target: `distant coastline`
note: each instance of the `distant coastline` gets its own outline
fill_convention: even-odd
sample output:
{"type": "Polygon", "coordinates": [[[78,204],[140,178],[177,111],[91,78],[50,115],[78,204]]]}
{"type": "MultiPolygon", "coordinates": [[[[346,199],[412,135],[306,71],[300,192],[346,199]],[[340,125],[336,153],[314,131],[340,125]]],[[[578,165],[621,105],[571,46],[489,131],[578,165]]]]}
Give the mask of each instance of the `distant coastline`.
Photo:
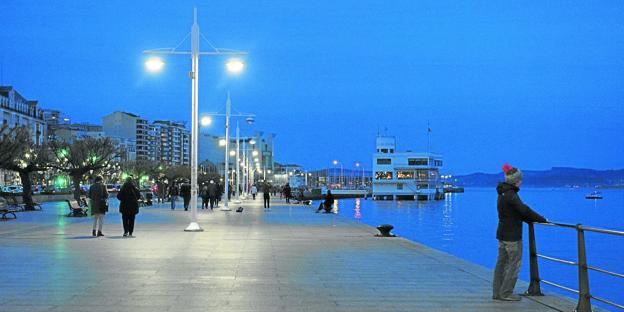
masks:
{"type": "MultiPolygon", "coordinates": [[[[549,187],[572,188],[590,188],[613,189],[624,189],[624,169],[612,170],[599,170],[578,168],[560,167],[554,167],[549,170],[537,171],[539,170],[523,170],[524,176],[523,186],[530,187],[549,187]]],[[[450,182],[459,186],[470,187],[492,186],[503,180],[502,173],[473,173],[473,174],[454,176],[450,182]]]]}

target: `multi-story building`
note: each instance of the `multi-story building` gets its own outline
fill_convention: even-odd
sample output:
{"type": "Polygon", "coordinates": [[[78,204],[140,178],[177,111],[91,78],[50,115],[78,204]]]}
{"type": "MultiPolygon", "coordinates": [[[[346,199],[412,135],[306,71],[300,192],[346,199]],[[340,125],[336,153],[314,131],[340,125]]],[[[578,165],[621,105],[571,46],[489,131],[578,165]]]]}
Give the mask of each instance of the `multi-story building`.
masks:
{"type": "Polygon", "coordinates": [[[443,194],[442,184],[440,180],[439,171],[442,167],[443,163],[442,156],[427,152],[417,153],[409,151],[405,152],[396,152],[396,138],[392,136],[378,136],[376,139],[376,151],[373,155],[373,198],[378,199],[407,199],[428,200],[440,198],[443,194]]]}
{"type": "Polygon", "coordinates": [[[104,134],[102,126],[98,125],[94,125],[85,123],[76,123],[78,124],[60,125],[54,128],[54,140],[64,141],[70,143],[76,140],[87,138],[103,138],[104,134]]]}
{"type": "Polygon", "coordinates": [[[116,142],[123,155],[118,156],[123,160],[149,160],[160,161],[172,165],[186,165],[190,164],[190,132],[185,128],[185,124],[181,122],[158,120],[150,124],[148,120],[137,115],[125,112],[115,112],[111,114],[103,117],[103,129],[106,136],[111,138],[116,142]]]}
{"type": "Polygon", "coordinates": [[[37,107],[38,101],[26,99],[11,86],[0,86],[0,110],[2,114],[2,124],[12,128],[18,126],[27,126],[31,131],[32,135],[32,139],[35,144],[41,144],[45,140],[46,134],[46,130],[43,112],[40,108],[37,107]]]}
{"type": "MultiPolygon", "coordinates": [[[[43,113],[41,109],[37,107],[38,102],[34,100],[28,100],[21,95],[11,86],[0,86],[0,113],[2,117],[2,126],[12,128],[20,126],[26,126],[30,131],[32,135],[32,141],[36,144],[41,144],[45,140],[46,134],[45,122],[43,118],[43,113]]],[[[17,183],[18,179],[17,175],[13,172],[0,169],[0,185],[17,183]]]]}
{"type": "Polygon", "coordinates": [[[153,137],[151,147],[153,148],[152,152],[154,156],[155,160],[161,161],[173,165],[190,165],[190,132],[185,128],[185,124],[181,122],[166,121],[162,120],[152,122],[151,129],[153,137]]]}

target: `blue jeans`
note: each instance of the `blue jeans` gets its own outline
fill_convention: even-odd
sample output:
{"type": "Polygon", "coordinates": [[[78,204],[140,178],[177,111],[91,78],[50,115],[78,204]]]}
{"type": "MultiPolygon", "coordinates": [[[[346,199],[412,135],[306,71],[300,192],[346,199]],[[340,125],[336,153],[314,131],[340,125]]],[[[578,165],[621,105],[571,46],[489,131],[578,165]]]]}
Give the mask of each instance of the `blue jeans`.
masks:
{"type": "Polygon", "coordinates": [[[171,196],[171,209],[175,209],[175,201],[177,200],[177,196],[171,196]]]}
{"type": "Polygon", "coordinates": [[[500,298],[507,297],[513,293],[518,276],[521,264],[522,252],[522,240],[518,241],[498,241],[498,258],[494,272],[493,283],[493,298],[500,298]]]}

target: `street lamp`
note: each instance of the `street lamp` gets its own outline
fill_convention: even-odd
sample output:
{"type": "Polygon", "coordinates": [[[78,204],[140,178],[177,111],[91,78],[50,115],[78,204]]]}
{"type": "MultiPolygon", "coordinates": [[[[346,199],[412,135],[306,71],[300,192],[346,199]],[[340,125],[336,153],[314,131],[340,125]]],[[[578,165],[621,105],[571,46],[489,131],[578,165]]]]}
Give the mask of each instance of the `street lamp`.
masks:
{"type": "MultiPolygon", "coordinates": [[[[203,231],[197,221],[197,195],[198,191],[197,178],[198,156],[198,95],[199,55],[225,55],[238,56],[245,55],[245,52],[231,51],[224,51],[224,49],[217,49],[211,52],[200,52],[199,45],[199,38],[200,34],[199,27],[197,23],[197,9],[194,7],[194,15],[193,24],[191,28],[191,52],[176,51],[176,48],[170,48],[150,50],[144,51],[145,54],[159,55],[166,54],[174,54],[191,55],[192,61],[192,68],[189,74],[192,81],[192,126],[191,163],[191,222],[185,230],[190,232],[203,231]]],[[[147,69],[151,71],[156,71],[161,70],[164,65],[164,61],[152,58],[145,64],[147,69]]]]}
{"type": "Polygon", "coordinates": [[[341,168],[340,172],[339,181],[338,181],[342,189],[343,184],[342,186],[343,181],[342,183],[343,171],[343,167],[342,163],[337,160],[333,160],[333,165],[341,164],[340,165],[340,170],[341,168]]]}

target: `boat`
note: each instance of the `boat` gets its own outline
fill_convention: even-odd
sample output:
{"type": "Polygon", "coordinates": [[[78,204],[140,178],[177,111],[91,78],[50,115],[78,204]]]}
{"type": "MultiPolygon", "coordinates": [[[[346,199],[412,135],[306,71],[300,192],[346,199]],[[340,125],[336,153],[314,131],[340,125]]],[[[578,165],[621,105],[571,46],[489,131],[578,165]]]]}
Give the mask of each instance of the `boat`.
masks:
{"type": "Polygon", "coordinates": [[[592,192],[592,193],[585,196],[586,199],[603,199],[603,197],[601,193],[597,191],[592,192]]]}

